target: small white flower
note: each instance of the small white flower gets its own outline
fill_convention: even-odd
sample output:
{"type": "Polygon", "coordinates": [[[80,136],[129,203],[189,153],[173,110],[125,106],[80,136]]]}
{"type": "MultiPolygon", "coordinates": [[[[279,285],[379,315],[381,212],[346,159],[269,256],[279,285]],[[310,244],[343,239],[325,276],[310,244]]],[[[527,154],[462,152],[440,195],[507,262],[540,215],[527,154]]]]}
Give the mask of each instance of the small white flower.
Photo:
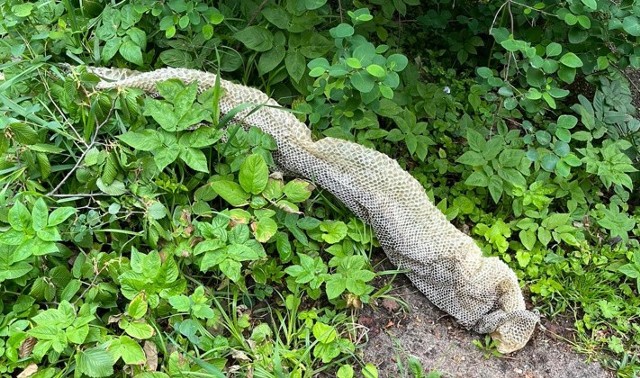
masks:
{"type": "Polygon", "coordinates": [[[443,90],[446,94],[450,94],[451,93],[451,89],[447,86],[445,86],[443,90]]]}

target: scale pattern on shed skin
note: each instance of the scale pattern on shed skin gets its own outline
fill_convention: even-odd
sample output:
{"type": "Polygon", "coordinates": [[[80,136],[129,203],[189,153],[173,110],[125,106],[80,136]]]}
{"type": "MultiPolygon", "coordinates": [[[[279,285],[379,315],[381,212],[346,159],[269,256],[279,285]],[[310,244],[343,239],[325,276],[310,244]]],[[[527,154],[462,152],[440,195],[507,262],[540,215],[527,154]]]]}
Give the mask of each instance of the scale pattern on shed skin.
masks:
{"type": "MultiPolygon", "coordinates": [[[[224,114],[241,105],[248,103],[258,106],[257,110],[247,109],[237,114],[235,120],[243,124],[258,127],[275,138],[278,148],[274,156],[277,163],[285,172],[310,179],[333,194],[357,215],[372,226],[381,245],[392,263],[409,271],[408,276],[417,288],[434,304],[454,317],[463,326],[481,333],[489,333],[497,343],[499,352],[508,353],[524,347],[530,338],[539,319],[538,313],[526,310],[516,275],[506,264],[495,257],[483,257],[480,249],[471,238],[454,227],[430,201],[421,185],[394,160],[379,152],[348,141],[332,138],[314,141],[307,126],[261,91],[224,80],[219,81],[224,92],[220,101],[220,111],[224,114]]],[[[188,83],[197,82],[199,90],[203,91],[215,85],[216,75],[196,70],[167,68],[145,73],[121,69],[88,67],[88,70],[101,78],[98,89],[135,87],[150,93],[156,93],[156,82],[176,78],[188,83]]]]}

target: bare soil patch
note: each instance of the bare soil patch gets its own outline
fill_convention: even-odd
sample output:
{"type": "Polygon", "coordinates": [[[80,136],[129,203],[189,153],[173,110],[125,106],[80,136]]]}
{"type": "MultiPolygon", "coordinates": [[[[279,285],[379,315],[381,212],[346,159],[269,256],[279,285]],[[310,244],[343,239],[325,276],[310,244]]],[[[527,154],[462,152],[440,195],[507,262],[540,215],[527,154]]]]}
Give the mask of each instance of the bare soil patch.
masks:
{"type": "Polygon", "coordinates": [[[462,328],[449,316],[435,307],[403,277],[397,277],[394,283],[393,297],[399,298],[407,304],[407,309],[390,299],[379,300],[374,307],[368,307],[360,314],[359,323],[368,328],[369,341],[364,350],[365,361],[374,363],[378,367],[381,377],[412,377],[406,370],[406,358],[411,355],[419,359],[426,370],[434,370],[442,373],[444,377],[570,378],[613,377],[614,373],[604,370],[598,363],[585,361],[585,356],[572,351],[568,343],[553,338],[552,333],[566,335],[570,334],[566,324],[542,320],[542,324],[547,330],[538,327],[534,336],[525,348],[513,354],[500,357],[490,356],[486,350],[482,350],[473,344],[473,340],[484,341],[484,335],[479,335],[462,328]]]}

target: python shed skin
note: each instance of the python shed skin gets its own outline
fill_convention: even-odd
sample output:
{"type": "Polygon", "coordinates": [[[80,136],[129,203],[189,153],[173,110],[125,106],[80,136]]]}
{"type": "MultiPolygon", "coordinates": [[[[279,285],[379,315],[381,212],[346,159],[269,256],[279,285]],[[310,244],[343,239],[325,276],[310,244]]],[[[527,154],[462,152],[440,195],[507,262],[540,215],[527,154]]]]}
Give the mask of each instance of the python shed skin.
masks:
{"type": "MultiPolygon", "coordinates": [[[[234,116],[235,121],[258,128],[274,137],[278,147],[274,157],[279,167],[289,173],[312,180],[338,198],[359,217],[372,226],[380,243],[391,262],[399,268],[408,270],[407,275],[416,287],[434,304],[454,317],[465,328],[492,335],[500,352],[509,353],[525,347],[539,320],[538,314],[527,310],[515,273],[503,262],[495,257],[483,257],[480,249],[471,238],[453,226],[429,200],[422,186],[394,160],[381,153],[352,142],[331,138],[314,141],[307,126],[261,91],[224,80],[219,80],[224,93],[220,100],[220,111],[224,114],[243,104],[256,104],[257,110],[247,109],[234,116]]],[[[145,73],[121,69],[99,68],[87,68],[101,78],[98,89],[135,87],[156,95],[156,84],[167,79],[180,79],[186,83],[197,82],[201,92],[215,86],[216,75],[196,70],[167,68],[145,73]]]]}

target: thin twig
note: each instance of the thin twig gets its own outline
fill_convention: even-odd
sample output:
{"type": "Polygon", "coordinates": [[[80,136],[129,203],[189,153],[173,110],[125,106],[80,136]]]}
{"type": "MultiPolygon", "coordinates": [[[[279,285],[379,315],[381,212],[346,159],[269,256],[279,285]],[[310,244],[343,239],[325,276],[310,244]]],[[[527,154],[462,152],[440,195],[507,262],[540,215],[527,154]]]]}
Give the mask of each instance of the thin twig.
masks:
{"type": "Polygon", "coordinates": [[[263,0],[263,1],[259,6],[253,13],[246,26],[247,27],[251,25],[259,13],[261,13],[262,10],[266,4],[267,4],[268,0],[263,0]]]}
{"type": "Polygon", "coordinates": [[[51,196],[65,184],[65,183],[78,168],[90,150],[97,144],[96,140],[100,130],[106,123],[110,118],[114,108],[115,104],[115,100],[113,100],[108,113],[104,121],[97,126],[91,141],[78,160],[74,166],[54,188],[46,196],[51,196]]]}

